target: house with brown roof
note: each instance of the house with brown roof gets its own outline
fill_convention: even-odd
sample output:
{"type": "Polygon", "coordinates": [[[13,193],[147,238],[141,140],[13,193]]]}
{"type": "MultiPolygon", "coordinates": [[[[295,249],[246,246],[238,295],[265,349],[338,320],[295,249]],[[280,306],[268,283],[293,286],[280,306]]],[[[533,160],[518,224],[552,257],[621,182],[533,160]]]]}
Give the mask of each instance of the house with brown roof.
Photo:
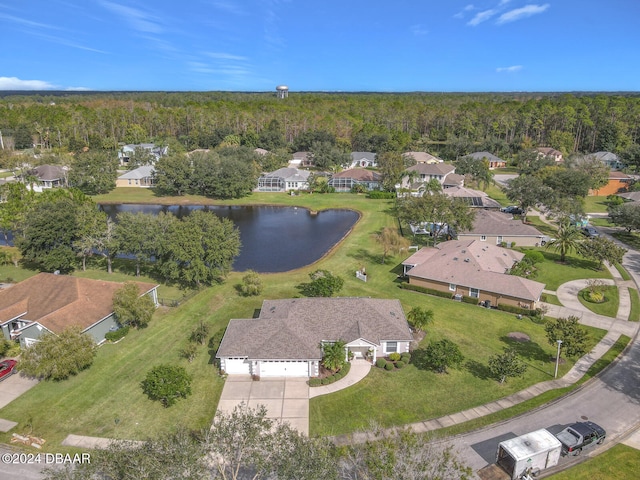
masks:
{"type": "Polygon", "coordinates": [[[290,377],[313,377],[319,375],[319,367],[323,356],[322,344],[342,341],[346,343],[345,358],[368,358],[375,362],[376,357],[384,356],[394,352],[408,352],[413,338],[400,302],[394,299],[350,298],[337,298],[320,297],[316,298],[300,298],[264,301],[258,319],[231,319],[216,355],[220,361],[222,370],[228,374],[249,374],[261,377],[285,376],[290,377]]]}
{"type": "Polygon", "coordinates": [[[467,296],[495,306],[503,304],[532,309],[536,308],[545,285],[539,282],[508,274],[513,265],[525,256],[519,252],[476,240],[462,239],[443,242],[436,247],[423,248],[402,262],[404,275],[408,278],[409,284],[450,293],[452,297],[459,296],[467,296]]]}
{"type": "Polygon", "coordinates": [[[489,169],[502,168],[506,167],[507,162],[500,158],[495,155],[485,151],[480,152],[476,152],[466,155],[461,158],[469,158],[476,161],[485,161],[489,164],[489,169]]]}
{"type": "Polygon", "coordinates": [[[608,183],[602,187],[596,190],[590,190],[588,195],[597,196],[606,196],[626,192],[633,181],[632,177],[620,171],[613,170],[609,172],[608,183]]]}
{"type": "Polygon", "coordinates": [[[535,246],[544,245],[549,238],[531,225],[524,224],[521,220],[512,218],[514,216],[499,211],[478,209],[471,230],[457,233],[460,240],[476,240],[494,245],[500,245],[505,242],[507,245],[530,246],[535,246]]]}
{"type": "Polygon", "coordinates": [[[335,192],[350,192],[353,187],[357,185],[362,185],[368,191],[379,189],[381,184],[382,176],[377,172],[361,168],[353,168],[332,175],[328,183],[331,187],[335,188],[335,192]]]}
{"type": "Polygon", "coordinates": [[[535,149],[540,157],[550,157],[557,163],[563,163],[563,154],[559,151],[553,148],[549,147],[540,147],[535,149]]]}
{"type": "MultiPolygon", "coordinates": [[[[45,273],[41,273],[0,291],[0,327],[5,338],[9,340],[19,340],[22,347],[27,347],[36,342],[41,335],[46,332],[57,334],[70,327],[80,327],[82,331],[92,336],[97,343],[104,342],[106,332],[117,329],[118,325],[113,310],[113,294],[124,285],[120,283],[45,273]]],[[[149,295],[157,306],[157,285],[136,281],[141,295],[149,295]]]]}

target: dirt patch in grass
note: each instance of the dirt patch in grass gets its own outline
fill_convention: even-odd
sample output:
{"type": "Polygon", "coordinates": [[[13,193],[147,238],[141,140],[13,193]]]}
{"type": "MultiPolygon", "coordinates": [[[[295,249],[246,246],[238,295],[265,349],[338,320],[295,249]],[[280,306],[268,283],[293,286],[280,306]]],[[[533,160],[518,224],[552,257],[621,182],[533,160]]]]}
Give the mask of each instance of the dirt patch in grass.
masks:
{"type": "Polygon", "coordinates": [[[530,337],[526,334],[522,332],[511,332],[507,334],[507,337],[516,341],[521,342],[527,342],[531,341],[530,337]]]}

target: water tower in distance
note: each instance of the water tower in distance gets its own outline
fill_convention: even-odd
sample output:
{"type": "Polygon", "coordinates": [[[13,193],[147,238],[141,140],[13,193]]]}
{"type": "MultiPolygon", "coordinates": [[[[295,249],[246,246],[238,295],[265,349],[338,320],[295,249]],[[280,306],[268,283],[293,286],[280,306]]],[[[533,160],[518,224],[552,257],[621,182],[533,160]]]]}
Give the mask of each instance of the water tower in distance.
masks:
{"type": "Polygon", "coordinates": [[[277,93],[277,97],[281,99],[286,98],[288,97],[288,93],[289,89],[288,86],[284,85],[278,85],[276,88],[277,93]]]}

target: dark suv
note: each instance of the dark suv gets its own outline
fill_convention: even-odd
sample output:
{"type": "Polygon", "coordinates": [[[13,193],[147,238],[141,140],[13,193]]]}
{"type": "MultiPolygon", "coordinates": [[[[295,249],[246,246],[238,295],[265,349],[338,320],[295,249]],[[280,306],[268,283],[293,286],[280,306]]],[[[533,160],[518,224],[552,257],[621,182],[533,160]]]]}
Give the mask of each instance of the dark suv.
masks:
{"type": "Polygon", "coordinates": [[[605,430],[601,427],[593,422],[588,421],[586,422],[579,422],[572,424],[556,435],[558,439],[562,444],[562,455],[572,454],[573,455],[579,455],[583,449],[598,444],[602,444],[606,436],[605,430]]]}

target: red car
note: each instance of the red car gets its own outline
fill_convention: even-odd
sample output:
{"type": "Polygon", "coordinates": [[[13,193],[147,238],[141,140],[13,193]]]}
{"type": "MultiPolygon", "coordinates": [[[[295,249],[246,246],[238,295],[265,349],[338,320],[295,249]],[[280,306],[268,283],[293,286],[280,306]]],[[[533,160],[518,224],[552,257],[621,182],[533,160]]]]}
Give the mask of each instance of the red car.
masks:
{"type": "Polygon", "coordinates": [[[5,360],[0,363],[0,381],[8,377],[14,373],[16,373],[15,368],[18,362],[14,360],[5,360]]]}

